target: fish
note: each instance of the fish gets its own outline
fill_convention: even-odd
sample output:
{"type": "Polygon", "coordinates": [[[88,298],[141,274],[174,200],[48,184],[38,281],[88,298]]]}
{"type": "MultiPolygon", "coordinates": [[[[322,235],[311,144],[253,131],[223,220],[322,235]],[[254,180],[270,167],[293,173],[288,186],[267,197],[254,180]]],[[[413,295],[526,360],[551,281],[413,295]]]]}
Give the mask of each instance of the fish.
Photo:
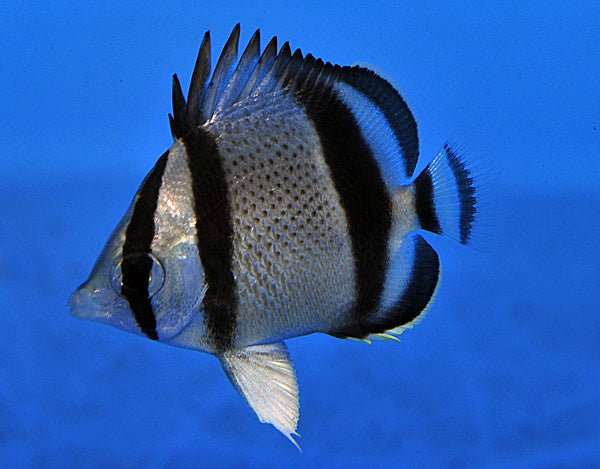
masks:
{"type": "Polygon", "coordinates": [[[422,234],[427,232],[451,237],[463,245],[470,244],[478,210],[478,187],[464,158],[447,142],[421,173],[414,175],[420,154],[416,120],[402,96],[387,80],[365,66],[338,66],[290,48],[288,41],[278,50],[275,36],[261,52],[259,29],[255,32],[238,60],[240,25],[236,24],[222,51],[211,76],[211,32],[204,33],[186,99],[176,74],[172,78],[173,113],[168,115],[173,142],[144,179],[124,216],[109,237],[88,278],[68,299],[73,316],[93,320],[167,344],[212,354],[218,358],[230,382],[263,423],[270,423],[298,447],[299,395],[296,374],[284,340],[315,333],[369,342],[373,339],[393,340],[423,319],[438,289],[441,269],[438,254],[422,234]]]}

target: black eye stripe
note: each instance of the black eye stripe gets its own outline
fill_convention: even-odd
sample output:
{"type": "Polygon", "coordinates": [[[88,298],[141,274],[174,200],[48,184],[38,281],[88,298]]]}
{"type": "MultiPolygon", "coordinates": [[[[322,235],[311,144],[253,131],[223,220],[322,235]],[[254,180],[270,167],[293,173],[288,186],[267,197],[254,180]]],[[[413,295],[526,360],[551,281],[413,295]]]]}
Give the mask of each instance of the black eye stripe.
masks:
{"type": "Polygon", "coordinates": [[[133,313],[140,330],[152,340],[158,340],[158,335],[156,329],[156,321],[148,291],[153,262],[151,256],[151,244],[155,234],[154,215],[157,207],[159,191],[168,158],[168,152],[165,152],[145,179],[140,188],[130,222],[126,229],[125,240],[122,250],[122,280],[121,295],[126,298],[133,313]]]}
{"type": "Polygon", "coordinates": [[[142,255],[138,256],[130,256],[122,261],[122,284],[121,291],[126,298],[128,295],[123,293],[123,290],[128,291],[130,296],[137,295],[148,297],[149,295],[149,288],[150,278],[153,261],[148,255],[142,255]]]}

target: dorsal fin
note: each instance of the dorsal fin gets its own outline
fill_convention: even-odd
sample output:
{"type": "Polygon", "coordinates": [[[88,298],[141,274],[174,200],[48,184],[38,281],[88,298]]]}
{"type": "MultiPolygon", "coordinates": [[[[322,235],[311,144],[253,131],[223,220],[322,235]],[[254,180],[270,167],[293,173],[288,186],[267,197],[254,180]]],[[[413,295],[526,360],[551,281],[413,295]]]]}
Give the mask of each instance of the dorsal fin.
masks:
{"type": "Polygon", "coordinates": [[[273,65],[277,54],[277,37],[273,37],[265,49],[254,69],[246,82],[237,99],[240,100],[249,96],[256,87],[262,81],[273,65]]]}
{"type": "Polygon", "coordinates": [[[271,67],[265,75],[262,81],[258,82],[258,85],[253,92],[260,93],[267,93],[273,89],[277,78],[285,68],[291,57],[291,51],[288,42],[285,42],[281,48],[271,67]]]}
{"type": "Polygon", "coordinates": [[[211,67],[211,44],[209,32],[206,32],[203,39],[196,62],[192,76],[188,93],[188,106],[186,112],[185,125],[188,130],[192,129],[201,123],[200,111],[205,93],[211,67]]]}
{"type": "Polygon", "coordinates": [[[184,97],[176,74],[173,75],[173,115],[169,115],[171,128],[171,132],[174,138],[180,138],[190,130],[194,128],[200,124],[200,110],[206,89],[206,84],[210,73],[211,65],[211,58],[210,33],[206,32],[203,39],[198,55],[192,76],[189,89],[187,104],[184,97]]]}
{"type": "Polygon", "coordinates": [[[256,30],[240,59],[237,67],[234,73],[214,108],[218,109],[227,107],[235,102],[258,62],[260,54],[260,31],[256,30]]]}
{"type": "Polygon", "coordinates": [[[182,92],[180,84],[175,73],[173,77],[172,91],[173,115],[169,114],[169,118],[172,136],[179,137],[183,135],[185,130],[186,111],[186,102],[182,92]]]}
{"type": "Polygon", "coordinates": [[[407,178],[412,177],[418,160],[419,146],[416,121],[406,103],[395,88],[386,80],[371,70],[357,66],[343,67],[340,79],[360,92],[382,112],[393,133],[402,152],[407,178]]]}
{"type": "Polygon", "coordinates": [[[207,89],[202,104],[200,112],[200,122],[204,122],[210,118],[214,112],[216,105],[225,89],[232,75],[237,56],[240,28],[239,22],[234,28],[222,51],[207,89]]]}
{"type": "Polygon", "coordinates": [[[326,63],[308,53],[305,57],[298,48],[292,55],[288,42],[284,44],[276,56],[277,41],[275,36],[260,55],[260,30],[254,33],[240,59],[237,59],[240,25],[236,24],[223,50],[208,86],[210,71],[210,32],[205,34],[195,66],[186,103],[177,76],[173,75],[173,115],[169,117],[174,138],[180,138],[191,130],[222,113],[236,103],[253,95],[262,95],[278,90],[285,90],[294,94],[298,101],[306,103],[322,100],[319,104],[321,108],[327,105],[325,100],[335,96],[351,111],[381,167],[387,184],[391,186],[403,183],[412,177],[418,158],[418,139],[416,122],[406,103],[392,85],[371,70],[359,66],[343,67],[326,63]]]}

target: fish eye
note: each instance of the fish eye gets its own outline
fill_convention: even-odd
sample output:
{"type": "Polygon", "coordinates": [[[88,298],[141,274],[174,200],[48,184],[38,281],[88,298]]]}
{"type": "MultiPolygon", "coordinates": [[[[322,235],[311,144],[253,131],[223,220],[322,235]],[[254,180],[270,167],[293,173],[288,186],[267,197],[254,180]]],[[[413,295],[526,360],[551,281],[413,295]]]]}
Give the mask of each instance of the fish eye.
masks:
{"type": "Polygon", "coordinates": [[[145,296],[147,291],[148,298],[150,298],[157,294],[164,284],[165,278],[165,270],[161,261],[152,253],[140,252],[117,257],[114,262],[110,272],[110,276],[111,286],[118,295],[125,299],[133,293],[145,296]],[[125,296],[124,289],[130,293],[125,296]],[[122,271],[125,270],[125,279],[122,271]]]}

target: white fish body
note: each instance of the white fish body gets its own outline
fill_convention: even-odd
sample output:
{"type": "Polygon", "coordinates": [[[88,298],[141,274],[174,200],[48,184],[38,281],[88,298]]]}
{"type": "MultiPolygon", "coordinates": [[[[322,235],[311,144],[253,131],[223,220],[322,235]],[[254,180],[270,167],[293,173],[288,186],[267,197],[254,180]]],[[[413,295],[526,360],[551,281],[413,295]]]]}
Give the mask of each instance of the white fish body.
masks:
{"type": "Polygon", "coordinates": [[[206,33],[192,77],[187,103],[174,75],[172,130],[175,141],[144,180],[126,214],[109,239],[87,281],[72,296],[69,303],[74,316],[93,319],[173,345],[199,350],[218,356],[231,382],[263,422],[271,423],[293,442],[299,416],[298,390],[293,366],[283,340],[316,332],[357,339],[392,339],[421,318],[435,295],[440,272],[438,255],[416,231],[422,229],[453,237],[465,244],[469,242],[476,206],[475,191],[469,171],[451,148],[446,147],[416,179],[412,177],[419,153],[415,119],[397,91],[377,74],[359,67],[338,67],[290,50],[287,42],[277,54],[275,37],[260,55],[259,34],[255,33],[241,58],[237,61],[238,24],[226,44],[210,81],[210,36],[206,33]]]}

